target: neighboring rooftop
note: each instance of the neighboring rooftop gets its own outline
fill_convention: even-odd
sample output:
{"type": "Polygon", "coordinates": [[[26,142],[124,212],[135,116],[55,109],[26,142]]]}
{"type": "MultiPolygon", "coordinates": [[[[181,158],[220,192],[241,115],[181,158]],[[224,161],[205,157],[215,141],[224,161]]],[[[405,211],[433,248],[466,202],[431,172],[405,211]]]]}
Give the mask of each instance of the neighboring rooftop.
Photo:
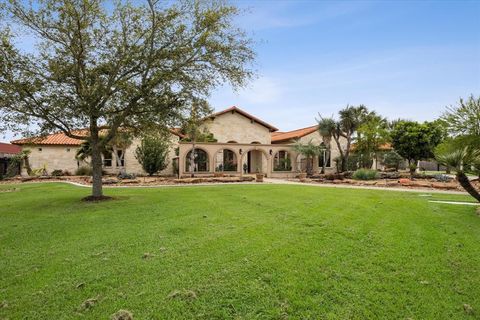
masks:
{"type": "Polygon", "coordinates": [[[319,126],[315,125],[309,127],[298,129],[292,131],[284,132],[278,132],[272,133],[272,137],[271,139],[272,143],[283,142],[288,141],[294,139],[298,139],[316,131],[318,127],[319,126]]]}
{"type": "Polygon", "coordinates": [[[4,143],[0,142],[0,154],[16,154],[20,152],[21,151],[21,147],[7,143],[4,143]]]}

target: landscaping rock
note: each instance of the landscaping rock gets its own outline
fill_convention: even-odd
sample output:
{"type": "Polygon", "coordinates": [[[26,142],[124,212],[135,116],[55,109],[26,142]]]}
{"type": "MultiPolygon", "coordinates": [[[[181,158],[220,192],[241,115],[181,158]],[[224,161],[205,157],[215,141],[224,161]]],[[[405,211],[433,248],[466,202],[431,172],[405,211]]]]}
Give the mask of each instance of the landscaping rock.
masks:
{"type": "Polygon", "coordinates": [[[411,180],[407,178],[402,178],[397,181],[403,186],[411,186],[412,184],[412,180],[411,180]]]}
{"type": "Polygon", "coordinates": [[[430,185],[434,188],[437,189],[452,190],[457,189],[457,185],[454,183],[446,183],[438,182],[434,182],[430,185]]]}
{"type": "Polygon", "coordinates": [[[433,185],[429,182],[423,181],[412,181],[411,186],[420,187],[430,187],[433,185]]]}

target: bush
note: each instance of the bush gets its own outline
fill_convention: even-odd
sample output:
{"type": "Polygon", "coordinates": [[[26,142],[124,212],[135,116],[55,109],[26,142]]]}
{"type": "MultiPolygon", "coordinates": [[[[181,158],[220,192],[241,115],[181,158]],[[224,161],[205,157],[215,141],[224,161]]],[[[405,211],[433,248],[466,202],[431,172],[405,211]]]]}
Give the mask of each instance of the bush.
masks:
{"type": "Polygon", "coordinates": [[[359,169],[355,171],[352,177],[356,180],[373,180],[377,178],[378,177],[378,173],[376,170],[364,169],[359,169]]]}
{"type": "Polygon", "coordinates": [[[63,175],[63,171],[58,169],[56,169],[51,172],[51,176],[61,176],[63,175]]]}
{"type": "Polygon", "coordinates": [[[386,168],[392,168],[398,171],[399,167],[402,163],[404,161],[402,157],[396,152],[395,151],[391,151],[386,153],[385,153],[383,157],[383,162],[386,168]]]}
{"type": "Polygon", "coordinates": [[[78,170],[75,171],[75,175],[80,176],[91,176],[92,174],[92,167],[82,166],[76,169],[78,170]]]}
{"type": "Polygon", "coordinates": [[[141,165],[145,172],[146,172],[151,176],[156,173],[166,168],[168,164],[168,155],[170,148],[170,146],[167,138],[159,135],[151,135],[149,136],[144,136],[141,141],[141,144],[136,148],[135,152],[135,156],[141,165]]]}

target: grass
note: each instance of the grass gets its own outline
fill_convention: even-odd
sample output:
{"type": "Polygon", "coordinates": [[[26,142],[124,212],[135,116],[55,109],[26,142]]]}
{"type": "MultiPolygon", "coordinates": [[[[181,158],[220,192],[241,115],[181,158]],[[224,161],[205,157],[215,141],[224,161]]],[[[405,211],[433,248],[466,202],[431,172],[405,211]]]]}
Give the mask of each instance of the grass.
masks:
{"type": "Polygon", "coordinates": [[[464,195],[434,195],[428,198],[415,193],[369,190],[336,189],[289,185],[237,185],[143,189],[109,189],[106,194],[116,196],[117,200],[100,203],[79,202],[90,190],[63,184],[24,184],[0,187],[0,319],[107,319],[119,309],[130,310],[136,319],[416,319],[448,319],[479,318],[480,312],[480,220],[472,206],[451,205],[427,202],[432,199],[472,201],[464,195]],[[19,188],[12,192],[1,192],[12,187],[19,188]]]}

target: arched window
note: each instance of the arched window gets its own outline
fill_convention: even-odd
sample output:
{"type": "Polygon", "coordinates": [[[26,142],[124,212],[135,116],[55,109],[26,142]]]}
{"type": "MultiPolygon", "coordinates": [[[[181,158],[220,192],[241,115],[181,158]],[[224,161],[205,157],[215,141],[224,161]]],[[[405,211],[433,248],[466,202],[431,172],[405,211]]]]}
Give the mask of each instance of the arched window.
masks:
{"type": "MultiPolygon", "coordinates": [[[[208,172],[209,170],[208,154],[203,150],[201,149],[195,149],[194,158],[194,172],[208,172]]],[[[193,171],[190,165],[190,158],[192,153],[192,149],[191,151],[189,151],[185,159],[185,167],[187,172],[191,172],[193,171]]]]}
{"type": "Polygon", "coordinates": [[[227,143],[239,143],[236,141],[230,140],[232,141],[228,141],[227,143]]]}
{"type": "Polygon", "coordinates": [[[283,151],[278,151],[275,155],[273,161],[273,170],[276,171],[292,171],[291,158],[288,152],[281,150],[283,151]]]}
{"type": "Polygon", "coordinates": [[[232,151],[228,149],[224,149],[218,151],[215,156],[215,171],[221,172],[224,171],[237,171],[237,159],[236,154],[232,151]]]}
{"type": "Polygon", "coordinates": [[[257,141],[253,141],[253,142],[250,143],[252,144],[261,144],[261,143],[257,141]]]}

